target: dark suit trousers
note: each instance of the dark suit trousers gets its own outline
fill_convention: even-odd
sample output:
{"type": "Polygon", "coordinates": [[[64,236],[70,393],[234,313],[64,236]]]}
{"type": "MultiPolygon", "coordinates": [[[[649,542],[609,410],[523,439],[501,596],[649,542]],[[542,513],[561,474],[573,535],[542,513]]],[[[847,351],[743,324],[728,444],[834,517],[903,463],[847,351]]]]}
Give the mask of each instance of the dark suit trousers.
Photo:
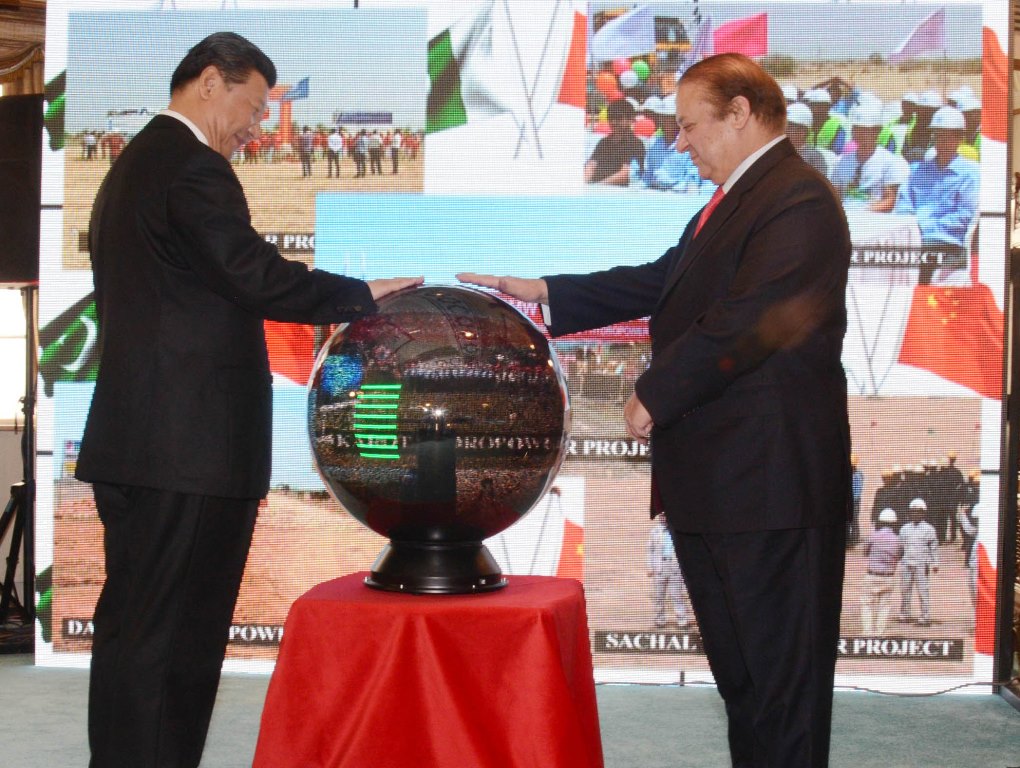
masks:
{"type": "Polygon", "coordinates": [[[845,551],[846,525],[826,527],[726,534],[674,534],[677,551],[702,636],[707,658],[727,710],[729,747],[734,768],[825,768],[828,764],[834,671],[836,660],[845,551]]]}
{"type": "Polygon", "coordinates": [[[90,768],[185,768],[199,765],[215,698],[230,625],[257,514],[258,500],[199,496],[139,487],[94,483],[94,496],[104,528],[106,579],[94,615],[94,632],[89,697],[88,729],[91,754],[90,768]]]}

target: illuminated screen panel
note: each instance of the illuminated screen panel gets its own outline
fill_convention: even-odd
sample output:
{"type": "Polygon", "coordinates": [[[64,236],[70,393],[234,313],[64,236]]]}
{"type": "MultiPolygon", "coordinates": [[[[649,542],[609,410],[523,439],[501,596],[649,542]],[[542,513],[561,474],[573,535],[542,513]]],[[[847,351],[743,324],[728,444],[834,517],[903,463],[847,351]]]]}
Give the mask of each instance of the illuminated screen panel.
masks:
{"type": "MultiPolygon", "coordinates": [[[[545,2],[330,2],[110,2],[48,3],[47,100],[40,319],[42,334],[37,560],[47,592],[37,653],[41,664],[87,664],[92,611],[102,580],[101,530],[88,488],[71,478],[95,376],[96,323],[85,234],[95,191],[120,148],[167,102],[170,73],[188,48],[211,31],[229,28],[251,38],[273,58],[280,72],[259,140],[236,154],[233,166],[248,196],[255,227],[288,257],[360,278],[424,273],[430,284],[450,283],[463,270],[534,276],[648,262],[670,247],[713,190],[672,142],[669,96],[678,73],[704,53],[738,50],[758,59],[790,93],[790,137],[843,194],[854,245],[845,347],[859,503],[859,543],[847,551],[838,680],[898,690],[923,690],[990,678],[994,616],[1006,208],[1007,11],[1000,2],[954,5],[556,1],[545,2]],[[903,590],[895,584],[885,625],[861,610],[871,590],[863,544],[886,505],[897,507],[905,496],[924,498],[941,539],[939,572],[931,575],[932,624],[896,622],[903,590]],[[945,104],[954,106],[966,129],[952,161],[956,176],[925,206],[909,206],[906,193],[931,166],[930,121],[945,104]],[[636,105],[631,156],[607,153],[608,103],[622,97],[636,105]],[[361,134],[382,144],[380,156],[360,170],[353,157],[361,134]],[[303,175],[296,146],[305,125],[314,135],[311,176],[303,175]],[[335,126],[343,138],[338,173],[328,165],[328,134],[335,126]],[[933,246],[932,231],[948,233],[955,247],[933,246]]],[[[620,411],[650,354],[646,325],[636,321],[555,342],[570,387],[573,425],[566,461],[550,490],[521,522],[487,543],[505,572],[579,577],[585,582],[598,680],[670,682],[711,679],[686,597],[676,606],[663,579],[649,577],[649,558],[661,553],[648,514],[648,453],[627,437],[620,411]]],[[[269,669],[290,603],[315,583],[369,568],[384,542],[345,513],[324,489],[308,449],[306,381],[328,329],[266,322],[274,389],[272,490],[262,508],[228,646],[228,667],[269,669]]]]}

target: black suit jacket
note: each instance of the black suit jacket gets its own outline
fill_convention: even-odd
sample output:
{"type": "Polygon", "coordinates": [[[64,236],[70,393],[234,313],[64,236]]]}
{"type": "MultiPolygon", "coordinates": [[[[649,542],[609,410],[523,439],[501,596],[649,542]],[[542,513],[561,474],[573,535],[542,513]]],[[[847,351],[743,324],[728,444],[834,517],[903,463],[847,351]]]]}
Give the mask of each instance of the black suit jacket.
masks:
{"type": "Polygon", "coordinates": [[[325,273],[285,259],[252,228],[244,192],[227,160],[199,141],[185,124],[169,116],[157,116],[129,143],[104,180],[93,207],[89,237],[100,326],[100,369],[75,473],[80,480],[136,485],[197,494],[257,499],[267,493],[271,466],[271,380],[262,319],[315,323],[344,322],[377,309],[365,282],[325,273]]]}
{"type": "Polygon", "coordinates": [[[670,522],[678,531],[695,533],[732,532],[817,526],[845,521],[850,503],[849,433],[845,376],[840,360],[846,326],[845,293],[851,249],[849,231],[840,202],[828,182],[802,160],[786,139],[764,153],[737,181],[695,239],[693,218],[678,243],[655,262],[590,274],[547,277],[553,336],[650,315],[653,360],[636,382],[636,394],[653,417],[652,469],[670,522]]]}

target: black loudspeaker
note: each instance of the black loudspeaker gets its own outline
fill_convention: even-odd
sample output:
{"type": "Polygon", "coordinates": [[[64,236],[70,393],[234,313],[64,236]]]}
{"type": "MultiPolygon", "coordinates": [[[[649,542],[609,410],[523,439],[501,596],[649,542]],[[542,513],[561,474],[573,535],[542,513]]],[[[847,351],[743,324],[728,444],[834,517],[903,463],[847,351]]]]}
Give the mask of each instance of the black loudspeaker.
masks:
{"type": "Polygon", "coordinates": [[[42,130],[43,126],[43,95],[19,95],[0,98],[0,199],[0,284],[19,285],[38,283],[39,267],[42,130]]]}

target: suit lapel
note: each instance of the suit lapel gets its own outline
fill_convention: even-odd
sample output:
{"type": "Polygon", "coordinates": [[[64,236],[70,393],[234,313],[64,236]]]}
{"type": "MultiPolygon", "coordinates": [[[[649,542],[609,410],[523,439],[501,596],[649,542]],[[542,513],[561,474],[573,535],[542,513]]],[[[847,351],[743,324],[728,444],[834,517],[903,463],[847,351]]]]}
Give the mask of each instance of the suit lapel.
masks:
{"type": "Polygon", "coordinates": [[[728,193],[724,196],[711,216],[707,219],[697,237],[693,237],[693,226],[700,214],[700,210],[693,218],[687,229],[692,233],[676,265],[667,279],[659,304],[660,306],[667,295],[687,271],[703,253],[710,252],[715,235],[734,217],[740,207],[742,197],[767,173],[771,170],[782,160],[795,152],[788,140],[783,140],[768,151],[743,173],[728,193]]]}

